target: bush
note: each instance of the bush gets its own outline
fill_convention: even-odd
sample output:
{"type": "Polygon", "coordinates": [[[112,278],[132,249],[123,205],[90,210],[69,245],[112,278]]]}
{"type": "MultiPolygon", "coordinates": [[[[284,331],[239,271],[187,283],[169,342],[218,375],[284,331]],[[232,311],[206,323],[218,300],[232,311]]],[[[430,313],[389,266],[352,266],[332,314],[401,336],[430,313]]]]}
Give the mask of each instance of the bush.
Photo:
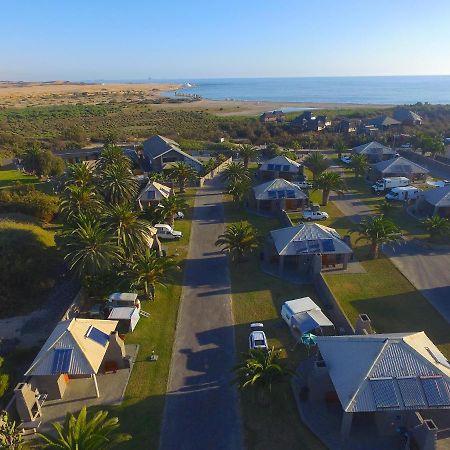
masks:
{"type": "Polygon", "coordinates": [[[27,186],[25,185],[14,188],[0,190],[0,212],[21,213],[35,217],[43,222],[50,222],[54,218],[58,211],[59,205],[57,197],[46,194],[35,189],[34,186],[27,186]]]}
{"type": "Polygon", "coordinates": [[[2,367],[4,362],[4,358],[0,356],[0,398],[4,395],[7,390],[9,386],[9,376],[7,373],[3,373],[3,369],[2,367]]]}

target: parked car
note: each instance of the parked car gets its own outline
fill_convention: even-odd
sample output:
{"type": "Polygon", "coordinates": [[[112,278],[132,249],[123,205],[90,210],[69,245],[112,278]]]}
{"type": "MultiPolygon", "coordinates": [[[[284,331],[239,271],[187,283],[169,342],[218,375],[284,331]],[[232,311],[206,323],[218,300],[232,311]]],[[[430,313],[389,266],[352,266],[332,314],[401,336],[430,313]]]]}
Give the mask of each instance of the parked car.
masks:
{"type": "Polygon", "coordinates": [[[267,350],[268,346],[267,339],[264,331],[264,327],[262,323],[252,323],[250,326],[251,332],[249,336],[249,349],[263,349],[267,350]]]}
{"type": "Polygon", "coordinates": [[[340,158],[343,163],[348,165],[351,164],[352,160],[351,156],[349,155],[342,155],[344,156],[340,156],[342,157],[340,158]]]}
{"type": "Polygon", "coordinates": [[[173,240],[180,239],[182,236],[182,232],[174,230],[170,225],[166,224],[157,224],[154,226],[157,230],[157,237],[160,239],[173,240]]]}
{"type": "Polygon", "coordinates": [[[180,211],[176,213],[175,218],[176,219],[184,219],[185,216],[183,212],[180,211]]]}
{"type": "Polygon", "coordinates": [[[312,183],[306,179],[302,181],[297,181],[294,183],[302,189],[308,189],[312,188],[312,183]]]}
{"type": "Polygon", "coordinates": [[[325,220],[329,218],[329,217],[328,213],[321,211],[316,211],[307,209],[303,211],[303,219],[307,221],[320,220],[325,220]]]}
{"type": "Polygon", "coordinates": [[[397,187],[392,189],[385,197],[386,200],[391,201],[400,201],[413,200],[417,199],[422,191],[414,186],[406,186],[404,187],[397,187]]]}

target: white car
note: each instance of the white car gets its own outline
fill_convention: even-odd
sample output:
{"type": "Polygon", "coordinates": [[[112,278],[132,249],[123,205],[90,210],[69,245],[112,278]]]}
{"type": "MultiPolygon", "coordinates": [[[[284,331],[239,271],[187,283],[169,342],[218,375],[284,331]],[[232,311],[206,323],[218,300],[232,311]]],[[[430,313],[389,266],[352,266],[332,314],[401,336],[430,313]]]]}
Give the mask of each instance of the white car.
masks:
{"type": "Polygon", "coordinates": [[[342,155],[340,159],[343,163],[348,165],[351,164],[352,160],[351,156],[349,155],[342,155]]]}
{"type": "Polygon", "coordinates": [[[302,189],[308,189],[312,188],[312,183],[305,179],[306,180],[301,181],[297,181],[294,183],[302,189]]]}
{"type": "Polygon", "coordinates": [[[179,211],[178,211],[175,216],[175,219],[184,219],[185,216],[183,212],[179,211]]]}
{"type": "Polygon", "coordinates": [[[304,210],[303,213],[303,219],[307,221],[320,220],[325,220],[329,218],[329,217],[328,213],[320,211],[304,210]]]}
{"type": "Polygon", "coordinates": [[[263,330],[264,327],[262,323],[252,323],[250,326],[251,332],[249,336],[249,349],[261,349],[268,350],[268,345],[266,336],[263,330]]]}
{"type": "Polygon", "coordinates": [[[166,240],[173,240],[180,239],[182,236],[182,232],[174,230],[170,225],[166,224],[157,224],[154,226],[157,230],[157,236],[159,239],[166,240]]]}

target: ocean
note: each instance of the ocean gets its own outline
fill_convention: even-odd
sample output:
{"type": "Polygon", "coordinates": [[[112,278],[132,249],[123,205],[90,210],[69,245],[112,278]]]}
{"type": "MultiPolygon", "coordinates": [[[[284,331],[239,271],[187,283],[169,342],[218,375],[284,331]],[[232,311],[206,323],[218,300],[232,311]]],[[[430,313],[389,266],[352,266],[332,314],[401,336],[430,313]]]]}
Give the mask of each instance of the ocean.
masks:
{"type": "Polygon", "coordinates": [[[197,94],[205,98],[219,100],[229,99],[251,101],[330,103],[385,104],[414,104],[418,102],[436,104],[450,104],[450,76],[381,76],[377,77],[315,77],[293,78],[237,78],[215,79],[151,80],[147,82],[171,82],[188,83],[193,86],[179,91],[191,94],[197,94]]]}

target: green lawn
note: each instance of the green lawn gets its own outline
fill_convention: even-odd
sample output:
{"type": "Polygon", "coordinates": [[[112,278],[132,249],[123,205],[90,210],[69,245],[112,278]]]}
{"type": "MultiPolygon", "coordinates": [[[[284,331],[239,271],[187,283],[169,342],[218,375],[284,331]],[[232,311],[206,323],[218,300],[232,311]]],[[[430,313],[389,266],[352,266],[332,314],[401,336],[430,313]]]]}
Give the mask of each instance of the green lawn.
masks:
{"type": "Polygon", "coordinates": [[[39,190],[46,193],[51,194],[52,192],[52,187],[51,183],[41,182],[37,177],[33,175],[29,175],[14,169],[4,168],[0,168],[0,189],[13,187],[19,185],[33,185],[39,190]]]}
{"type": "MultiPolygon", "coordinates": [[[[232,301],[236,340],[238,352],[245,352],[248,348],[249,323],[262,320],[271,347],[281,348],[289,366],[294,370],[299,361],[306,356],[305,350],[298,345],[292,350],[294,342],[287,327],[279,316],[283,301],[309,295],[317,301],[316,293],[310,285],[294,285],[265,274],[259,269],[258,251],[245,262],[230,265],[230,270],[232,289],[232,301]]],[[[244,392],[241,396],[245,443],[248,450],[265,449],[279,450],[299,448],[303,450],[325,448],[300,421],[290,385],[286,383],[275,390],[271,407],[263,408],[254,403],[252,394],[244,392]]],[[[248,213],[242,209],[238,209],[229,201],[225,204],[226,222],[230,223],[242,220],[247,220],[258,229],[262,236],[266,236],[269,231],[280,226],[277,220],[248,213]]]]}
{"type": "MultiPolygon", "coordinates": [[[[129,449],[157,449],[159,445],[159,438],[163,412],[177,316],[181,292],[183,276],[182,269],[173,281],[165,287],[158,286],[156,290],[156,299],[153,303],[142,301],[142,309],[151,313],[151,318],[142,317],[134,332],[126,336],[126,343],[140,345],[139,353],[128,384],[124,401],[121,405],[110,409],[115,414],[119,417],[123,430],[131,434],[134,438],[130,442],[123,444],[120,448],[129,449]],[[149,358],[153,349],[159,357],[158,362],[150,362],[149,358]]],[[[176,221],[174,228],[183,232],[183,236],[180,241],[167,243],[168,255],[177,253],[182,266],[187,253],[191,227],[192,208],[195,198],[195,190],[190,188],[186,194],[186,198],[191,207],[184,220],[176,221]]]]}

